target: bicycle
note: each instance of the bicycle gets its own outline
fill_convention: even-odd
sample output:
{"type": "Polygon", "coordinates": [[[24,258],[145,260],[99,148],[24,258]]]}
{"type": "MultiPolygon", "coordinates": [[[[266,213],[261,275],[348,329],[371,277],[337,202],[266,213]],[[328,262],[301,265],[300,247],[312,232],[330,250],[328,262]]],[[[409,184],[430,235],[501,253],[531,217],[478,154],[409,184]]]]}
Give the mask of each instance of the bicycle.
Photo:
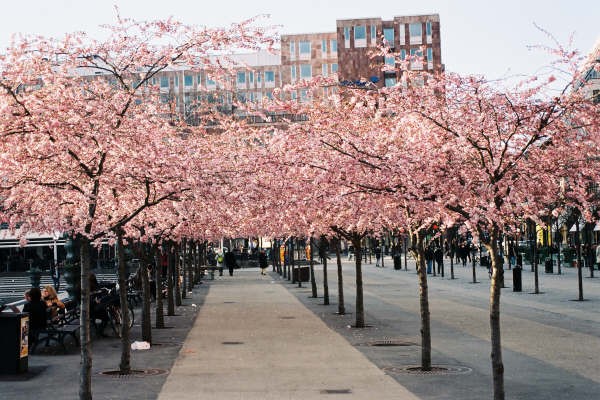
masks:
{"type": "MultiPolygon", "coordinates": [[[[116,337],[121,337],[122,326],[123,318],[121,307],[119,304],[114,303],[108,305],[106,310],[109,318],[109,322],[114,333],[116,337]]],[[[128,303],[129,317],[129,329],[131,329],[133,325],[134,321],[134,311],[131,305],[128,303]]]]}

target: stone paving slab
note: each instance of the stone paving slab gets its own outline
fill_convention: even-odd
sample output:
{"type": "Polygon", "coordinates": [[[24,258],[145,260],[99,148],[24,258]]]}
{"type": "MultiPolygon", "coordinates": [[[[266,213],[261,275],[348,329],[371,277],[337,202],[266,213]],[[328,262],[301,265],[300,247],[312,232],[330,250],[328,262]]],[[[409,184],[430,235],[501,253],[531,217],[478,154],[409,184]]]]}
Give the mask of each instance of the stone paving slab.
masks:
{"type": "Polygon", "coordinates": [[[171,372],[159,396],[160,400],[205,399],[278,399],[378,399],[418,400],[419,399],[373,364],[339,335],[326,326],[320,319],[307,309],[282,285],[272,280],[276,276],[261,276],[255,271],[237,271],[234,276],[212,282],[207,298],[171,372]]]}

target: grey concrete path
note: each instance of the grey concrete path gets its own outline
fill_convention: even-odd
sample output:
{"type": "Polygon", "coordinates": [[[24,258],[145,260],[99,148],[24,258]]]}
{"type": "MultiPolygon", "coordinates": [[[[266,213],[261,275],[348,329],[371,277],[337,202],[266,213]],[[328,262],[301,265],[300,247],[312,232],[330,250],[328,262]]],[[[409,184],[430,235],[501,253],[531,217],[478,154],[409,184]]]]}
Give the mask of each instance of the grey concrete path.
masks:
{"type": "Polygon", "coordinates": [[[210,282],[210,289],[158,399],[164,400],[207,399],[272,400],[297,399],[302,400],[325,399],[385,399],[414,400],[419,399],[372,363],[342,337],[329,328],[313,313],[307,309],[280,283],[277,274],[261,276],[254,270],[241,270],[232,277],[226,277],[210,282]]]}

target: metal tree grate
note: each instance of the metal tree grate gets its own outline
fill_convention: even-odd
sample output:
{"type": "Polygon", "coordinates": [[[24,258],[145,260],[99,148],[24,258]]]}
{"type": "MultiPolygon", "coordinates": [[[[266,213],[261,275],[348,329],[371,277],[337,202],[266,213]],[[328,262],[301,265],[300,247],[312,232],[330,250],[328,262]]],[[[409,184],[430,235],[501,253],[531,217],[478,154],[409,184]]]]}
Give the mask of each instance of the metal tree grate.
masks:
{"type": "Polygon", "coordinates": [[[99,372],[99,375],[108,377],[121,378],[133,378],[149,376],[154,376],[167,374],[168,370],[153,368],[154,369],[135,370],[131,370],[129,374],[122,374],[120,370],[112,370],[99,372]]]}
{"type": "Polygon", "coordinates": [[[407,347],[416,346],[416,343],[400,339],[388,339],[384,340],[379,340],[373,341],[357,344],[357,346],[383,347],[407,347]]]}
{"type": "Polygon", "coordinates": [[[443,375],[466,374],[472,372],[472,369],[467,367],[462,366],[440,365],[433,365],[430,371],[422,371],[421,366],[415,365],[410,365],[408,366],[399,367],[395,366],[383,367],[382,369],[386,372],[398,374],[428,375],[443,375]]]}
{"type": "Polygon", "coordinates": [[[322,394],[350,394],[352,393],[351,389],[324,389],[319,392],[322,394]]]}

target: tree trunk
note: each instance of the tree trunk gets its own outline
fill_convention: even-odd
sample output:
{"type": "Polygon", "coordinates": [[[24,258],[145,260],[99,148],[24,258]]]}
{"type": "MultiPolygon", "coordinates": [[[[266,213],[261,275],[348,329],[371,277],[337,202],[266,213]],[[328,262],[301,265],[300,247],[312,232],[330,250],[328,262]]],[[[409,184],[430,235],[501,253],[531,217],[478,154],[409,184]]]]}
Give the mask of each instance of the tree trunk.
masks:
{"type": "Polygon", "coordinates": [[[326,250],[327,242],[325,237],[321,237],[319,249],[320,258],[322,259],[323,267],[323,279],[324,301],[324,305],[330,305],[329,294],[328,284],[327,267],[327,261],[328,255],[326,250]]]}
{"type": "Polygon", "coordinates": [[[145,253],[144,253],[142,269],[141,274],[142,292],[143,296],[142,315],[141,325],[142,327],[142,340],[150,343],[152,342],[151,323],[150,303],[151,297],[149,280],[148,273],[148,260],[145,253]]]}
{"type": "Polygon", "coordinates": [[[575,222],[576,224],[576,248],[577,256],[578,278],[578,301],[584,301],[583,292],[583,283],[582,272],[583,266],[581,252],[580,234],[579,225],[579,219],[575,222]]]}
{"type": "Polygon", "coordinates": [[[336,257],[337,265],[338,289],[338,315],[345,315],[344,291],[343,286],[342,261],[341,263],[340,241],[338,237],[335,240],[336,257]]]}
{"type": "MultiPolygon", "coordinates": [[[[472,259],[472,282],[473,284],[478,283],[476,279],[476,263],[475,258],[473,255],[471,255],[472,259]]],[[[469,251],[470,252],[470,248],[469,251]]],[[[471,253],[472,254],[472,251],[471,253]]]]}
{"type": "Polygon", "coordinates": [[[174,316],[175,314],[174,287],[174,279],[173,279],[175,259],[174,248],[170,242],[167,256],[167,311],[167,316],[174,316]]]}
{"type": "Polygon", "coordinates": [[[89,239],[81,236],[80,246],[81,280],[80,279],[81,292],[80,315],[80,340],[81,364],[79,386],[79,400],[92,400],[91,381],[92,357],[90,323],[90,288],[89,279],[91,267],[90,266],[89,239]]]}
{"type": "Polygon", "coordinates": [[[175,259],[174,266],[174,277],[175,299],[175,305],[179,307],[182,305],[182,301],[181,278],[181,274],[180,270],[181,266],[181,254],[180,247],[181,246],[177,245],[174,255],[175,259]]]}
{"type": "Polygon", "coordinates": [[[187,267],[188,275],[187,282],[187,286],[186,291],[191,295],[193,290],[194,282],[194,266],[193,262],[192,253],[193,241],[192,243],[188,243],[186,247],[185,246],[184,261],[188,264],[187,267]]]}
{"type": "Polygon", "coordinates": [[[428,288],[426,268],[425,257],[425,247],[423,234],[417,231],[417,234],[412,236],[416,245],[417,259],[417,272],[419,283],[419,294],[421,325],[421,367],[422,371],[431,371],[431,341],[430,318],[430,314],[428,300],[428,288]]]}
{"type": "Polygon", "coordinates": [[[354,235],[352,241],[355,251],[356,282],[356,313],[355,328],[364,328],[365,326],[363,292],[362,270],[361,241],[361,237],[358,235],[354,235]]]}
{"type": "Polygon", "coordinates": [[[163,296],[162,289],[162,283],[163,277],[162,270],[161,259],[159,255],[157,247],[155,245],[154,250],[154,254],[155,266],[154,270],[156,286],[156,300],[155,323],[155,327],[158,329],[162,329],[165,327],[164,320],[163,296]]]}
{"type": "Polygon", "coordinates": [[[493,381],[493,395],[494,400],[504,400],[505,396],[504,391],[504,380],[503,378],[504,370],[502,355],[500,321],[500,301],[502,273],[501,269],[502,267],[498,255],[496,238],[497,240],[498,229],[494,228],[490,233],[490,241],[486,246],[490,255],[492,266],[492,277],[490,289],[490,306],[489,310],[490,314],[491,342],[492,349],[491,354],[493,381]]]}
{"type": "Polygon", "coordinates": [[[187,282],[188,280],[186,256],[186,252],[187,242],[184,238],[180,248],[181,270],[181,274],[182,280],[180,289],[181,293],[181,299],[186,299],[188,290],[187,291],[188,286],[187,282]]]}
{"type": "Polygon", "coordinates": [[[118,272],[119,294],[121,309],[121,315],[122,319],[121,324],[121,359],[119,367],[121,374],[128,375],[131,371],[131,350],[130,345],[129,312],[127,294],[127,273],[125,261],[125,256],[123,246],[123,239],[122,232],[117,233],[117,250],[118,272]]]}
{"type": "Polygon", "coordinates": [[[535,295],[540,293],[539,288],[539,281],[538,264],[537,243],[536,241],[533,246],[533,260],[534,280],[534,291],[535,295]]]}
{"type": "Polygon", "coordinates": [[[311,287],[312,291],[312,295],[313,299],[318,297],[317,290],[317,286],[316,282],[314,266],[313,249],[313,243],[312,236],[309,241],[310,245],[310,252],[309,256],[310,262],[311,287]]]}

